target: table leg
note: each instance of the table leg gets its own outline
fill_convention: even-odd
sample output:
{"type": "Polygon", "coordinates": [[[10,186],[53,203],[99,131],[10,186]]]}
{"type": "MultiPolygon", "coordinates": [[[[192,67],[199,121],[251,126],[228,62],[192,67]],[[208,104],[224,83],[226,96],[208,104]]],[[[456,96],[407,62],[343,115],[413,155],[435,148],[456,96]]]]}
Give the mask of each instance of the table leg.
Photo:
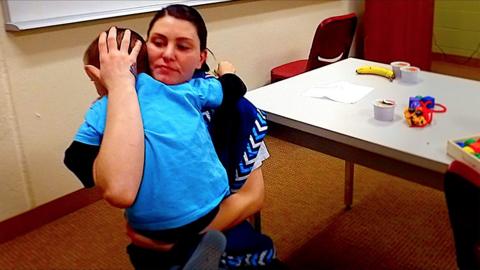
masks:
{"type": "Polygon", "coordinates": [[[351,209],[351,206],[353,202],[353,197],[354,177],[354,162],[348,161],[346,159],[345,164],[345,182],[344,199],[345,207],[347,210],[351,209]]]}

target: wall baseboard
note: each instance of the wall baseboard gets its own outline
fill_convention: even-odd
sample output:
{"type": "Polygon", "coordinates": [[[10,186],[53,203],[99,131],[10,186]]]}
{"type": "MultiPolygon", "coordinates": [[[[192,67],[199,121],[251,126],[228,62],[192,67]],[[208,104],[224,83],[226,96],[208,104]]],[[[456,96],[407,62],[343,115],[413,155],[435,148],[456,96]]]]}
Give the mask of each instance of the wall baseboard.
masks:
{"type": "Polygon", "coordinates": [[[81,189],[37,207],[19,215],[13,217],[4,221],[0,222],[0,244],[27,233],[44,225],[86,206],[103,198],[98,188],[91,189],[81,189]]]}
{"type": "Polygon", "coordinates": [[[455,55],[432,52],[432,60],[443,61],[470,66],[475,67],[480,67],[480,58],[467,58],[469,57],[455,55]]]}

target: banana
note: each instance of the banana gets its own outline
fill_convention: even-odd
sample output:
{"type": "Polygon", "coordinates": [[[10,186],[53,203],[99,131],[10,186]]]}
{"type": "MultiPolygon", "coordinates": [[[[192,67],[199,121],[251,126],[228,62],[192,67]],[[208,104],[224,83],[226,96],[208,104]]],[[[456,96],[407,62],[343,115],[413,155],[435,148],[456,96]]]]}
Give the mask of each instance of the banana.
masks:
{"type": "Polygon", "coordinates": [[[356,71],[357,74],[367,74],[378,75],[386,78],[390,80],[391,82],[395,77],[394,72],[390,69],[381,67],[373,66],[363,66],[356,69],[356,71]]]}

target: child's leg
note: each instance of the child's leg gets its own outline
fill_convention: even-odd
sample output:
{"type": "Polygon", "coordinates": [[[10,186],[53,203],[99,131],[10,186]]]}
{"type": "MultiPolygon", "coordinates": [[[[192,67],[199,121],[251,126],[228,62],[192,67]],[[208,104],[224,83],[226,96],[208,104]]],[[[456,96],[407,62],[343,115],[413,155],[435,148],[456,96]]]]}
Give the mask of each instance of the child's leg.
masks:
{"type": "Polygon", "coordinates": [[[185,265],[182,269],[185,270],[199,270],[218,269],[220,264],[220,258],[224,252],[226,245],[226,238],[221,232],[217,231],[208,231],[204,236],[185,265]]]}
{"type": "Polygon", "coordinates": [[[168,252],[163,253],[155,250],[143,248],[131,244],[127,246],[127,252],[129,256],[131,262],[135,269],[136,270],[147,270],[154,269],[165,270],[170,269],[174,262],[172,262],[171,258],[168,254],[168,252]]]}
{"type": "Polygon", "coordinates": [[[136,270],[155,269],[170,269],[168,270],[177,269],[191,270],[196,269],[200,270],[205,269],[218,269],[220,262],[220,257],[224,252],[226,244],[226,238],[220,231],[210,231],[201,235],[192,235],[177,242],[169,252],[162,252],[155,250],[142,248],[131,244],[127,247],[127,252],[130,257],[130,261],[136,270]]]}
{"type": "MultiPolygon", "coordinates": [[[[222,254],[225,247],[220,241],[214,241],[215,239],[225,237],[219,232],[220,236],[215,237],[216,233],[214,233],[205,238],[206,234],[200,235],[199,232],[203,230],[214,218],[218,212],[219,207],[217,206],[204,216],[186,225],[176,228],[171,229],[154,231],[136,230],[135,232],[145,237],[168,243],[175,243],[172,249],[167,252],[163,252],[151,249],[142,248],[132,244],[127,247],[127,251],[130,257],[131,262],[137,270],[142,269],[169,269],[173,266],[186,264],[189,259],[197,248],[202,255],[206,250],[213,250],[212,246],[222,250],[218,256],[222,254]]],[[[219,258],[218,257],[216,265],[218,269],[219,258]]],[[[194,263],[201,263],[198,260],[194,263]]]]}

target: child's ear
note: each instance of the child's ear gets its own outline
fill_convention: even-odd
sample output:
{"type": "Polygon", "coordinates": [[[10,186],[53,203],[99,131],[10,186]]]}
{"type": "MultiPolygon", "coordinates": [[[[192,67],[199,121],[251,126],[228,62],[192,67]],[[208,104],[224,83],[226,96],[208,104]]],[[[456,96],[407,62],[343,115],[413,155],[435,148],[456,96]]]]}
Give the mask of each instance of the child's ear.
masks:
{"type": "Polygon", "coordinates": [[[96,67],[92,65],[84,65],[84,68],[85,72],[90,79],[95,82],[100,82],[100,70],[96,67]]]}

